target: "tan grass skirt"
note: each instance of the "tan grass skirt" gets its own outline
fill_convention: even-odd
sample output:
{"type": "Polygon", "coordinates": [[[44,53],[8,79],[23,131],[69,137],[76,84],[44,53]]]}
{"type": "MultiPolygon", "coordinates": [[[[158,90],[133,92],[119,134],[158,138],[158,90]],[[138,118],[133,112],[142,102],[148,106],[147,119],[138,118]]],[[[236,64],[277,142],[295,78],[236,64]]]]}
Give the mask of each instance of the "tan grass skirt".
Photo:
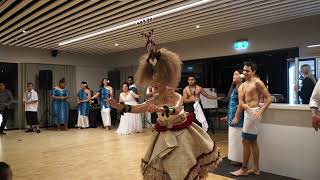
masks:
{"type": "Polygon", "coordinates": [[[207,133],[202,130],[203,129],[194,123],[192,123],[188,128],[177,131],[169,131],[159,132],[155,131],[152,137],[151,142],[143,159],[141,166],[143,177],[146,180],[173,180],[206,179],[209,170],[213,170],[221,160],[219,153],[219,148],[215,144],[207,133]]]}

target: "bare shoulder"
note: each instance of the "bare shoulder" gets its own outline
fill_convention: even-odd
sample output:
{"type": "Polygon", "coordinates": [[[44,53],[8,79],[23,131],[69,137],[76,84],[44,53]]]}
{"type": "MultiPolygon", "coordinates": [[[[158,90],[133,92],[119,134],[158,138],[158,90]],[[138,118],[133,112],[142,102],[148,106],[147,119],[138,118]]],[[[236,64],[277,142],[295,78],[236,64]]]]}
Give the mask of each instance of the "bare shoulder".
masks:
{"type": "Polygon", "coordinates": [[[174,96],[178,98],[182,97],[180,96],[182,95],[176,92],[174,92],[174,96]]]}
{"type": "Polygon", "coordinates": [[[264,81],[262,81],[258,78],[254,78],[254,82],[257,87],[261,87],[265,86],[263,82],[264,81]]]}
{"type": "Polygon", "coordinates": [[[186,86],[183,90],[183,93],[187,93],[188,92],[188,88],[186,86]]]}
{"type": "Polygon", "coordinates": [[[196,88],[201,90],[203,88],[201,86],[197,85],[196,84],[196,88]]]}
{"type": "Polygon", "coordinates": [[[107,88],[108,90],[112,90],[112,87],[111,86],[107,86],[107,88]]]}
{"type": "Polygon", "coordinates": [[[240,91],[242,91],[243,87],[244,89],[245,83],[246,82],[243,83],[239,86],[237,90],[240,91]]]}
{"type": "Polygon", "coordinates": [[[239,86],[238,90],[241,90],[246,89],[244,88],[248,86],[248,82],[246,81],[244,82],[239,86]]]}

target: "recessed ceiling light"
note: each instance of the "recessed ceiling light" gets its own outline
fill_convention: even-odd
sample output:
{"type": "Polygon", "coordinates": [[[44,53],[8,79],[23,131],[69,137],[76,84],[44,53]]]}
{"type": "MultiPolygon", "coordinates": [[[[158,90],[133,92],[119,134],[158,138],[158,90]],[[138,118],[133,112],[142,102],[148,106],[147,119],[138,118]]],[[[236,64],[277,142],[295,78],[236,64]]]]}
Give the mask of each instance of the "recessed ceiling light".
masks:
{"type": "Polygon", "coordinates": [[[139,24],[142,22],[147,22],[153,19],[168,15],[198,6],[199,6],[210,2],[214,0],[200,0],[202,1],[197,1],[193,3],[182,6],[166,11],[150,16],[140,19],[132,21],[127,23],[121,24],[117,26],[109,27],[100,31],[85,35],[77,38],[62,42],[57,45],[61,46],[64,45],[78,41],[85,39],[102,34],[113,31],[123,28],[133,25],[139,24]]]}
{"type": "Polygon", "coordinates": [[[311,45],[307,46],[308,48],[319,47],[320,47],[320,44],[316,44],[318,45],[311,45]]]}
{"type": "Polygon", "coordinates": [[[200,28],[200,25],[197,25],[196,28],[200,28]]]}
{"type": "Polygon", "coordinates": [[[113,45],[118,46],[120,45],[117,43],[113,45]]]}

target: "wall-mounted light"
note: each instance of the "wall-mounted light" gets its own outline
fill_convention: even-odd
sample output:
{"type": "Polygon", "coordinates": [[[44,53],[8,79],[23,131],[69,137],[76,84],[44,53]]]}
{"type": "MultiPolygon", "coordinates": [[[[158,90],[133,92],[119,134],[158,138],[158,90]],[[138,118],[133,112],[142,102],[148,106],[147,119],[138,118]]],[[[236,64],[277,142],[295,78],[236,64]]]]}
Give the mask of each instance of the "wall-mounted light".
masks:
{"type": "Polygon", "coordinates": [[[243,50],[248,48],[249,44],[248,40],[238,40],[234,42],[233,47],[235,50],[243,50]]]}

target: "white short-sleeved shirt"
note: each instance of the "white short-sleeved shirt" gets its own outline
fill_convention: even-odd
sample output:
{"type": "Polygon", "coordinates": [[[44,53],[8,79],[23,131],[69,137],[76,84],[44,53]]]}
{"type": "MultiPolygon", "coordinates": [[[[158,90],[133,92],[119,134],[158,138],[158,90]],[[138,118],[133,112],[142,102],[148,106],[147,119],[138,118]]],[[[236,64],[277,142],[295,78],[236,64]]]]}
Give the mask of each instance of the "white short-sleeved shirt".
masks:
{"type": "Polygon", "coordinates": [[[320,80],[319,79],[317,83],[316,84],[316,85],[313,90],[312,96],[311,96],[309,105],[312,109],[312,107],[316,108],[320,108],[320,80]]]}
{"type": "MultiPolygon", "coordinates": [[[[25,94],[23,100],[24,98],[24,101],[28,102],[32,101],[36,101],[36,100],[38,101],[38,95],[36,91],[32,90],[30,91],[32,92],[28,92],[28,90],[25,94]]],[[[38,102],[36,102],[37,103],[27,104],[25,102],[25,111],[37,112],[38,108],[38,102]]]]}

